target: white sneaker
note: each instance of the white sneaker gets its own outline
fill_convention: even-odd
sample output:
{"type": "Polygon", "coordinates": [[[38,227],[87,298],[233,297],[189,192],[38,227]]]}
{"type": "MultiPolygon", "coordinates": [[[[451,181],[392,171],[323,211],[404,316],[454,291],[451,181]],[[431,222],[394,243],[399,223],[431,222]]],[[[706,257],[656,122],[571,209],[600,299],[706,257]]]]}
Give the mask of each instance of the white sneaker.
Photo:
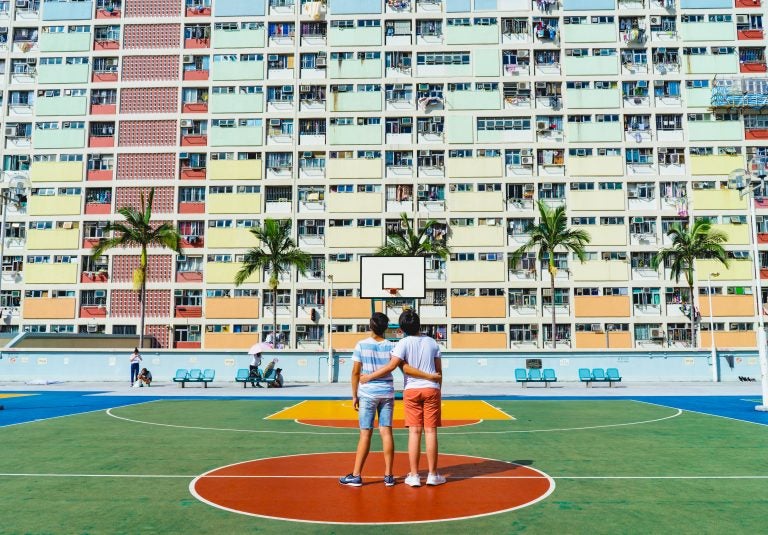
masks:
{"type": "Polygon", "coordinates": [[[406,477],[404,481],[405,484],[412,487],[419,487],[421,486],[421,482],[420,477],[418,474],[411,474],[409,473],[406,477]]]}
{"type": "Polygon", "coordinates": [[[440,485],[446,483],[445,477],[440,474],[428,474],[426,484],[432,486],[440,485]]]}

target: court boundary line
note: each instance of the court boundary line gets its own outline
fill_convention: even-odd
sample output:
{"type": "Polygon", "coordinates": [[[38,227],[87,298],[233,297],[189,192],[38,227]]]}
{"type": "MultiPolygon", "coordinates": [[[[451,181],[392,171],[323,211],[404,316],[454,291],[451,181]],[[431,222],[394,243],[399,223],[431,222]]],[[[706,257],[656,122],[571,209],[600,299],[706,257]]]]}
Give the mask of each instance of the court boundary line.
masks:
{"type": "Polygon", "coordinates": [[[474,456],[463,454],[450,454],[452,455],[500,462],[529,469],[542,474],[550,483],[547,491],[532,501],[511,508],[480,514],[453,518],[395,522],[339,522],[278,517],[245,512],[226,507],[213,503],[199,495],[195,488],[195,482],[207,476],[210,472],[256,461],[274,460],[311,455],[338,454],[350,454],[350,452],[317,452],[309,454],[304,453],[261,458],[244,461],[218,467],[198,476],[189,483],[188,490],[198,500],[217,509],[253,517],[308,524],[355,525],[402,525],[423,524],[473,519],[502,514],[533,505],[549,497],[556,490],[556,483],[554,479],[539,469],[517,463],[484,457],[474,456]]]}
{"type": "Polygon", "coordinates": [[[3,429],[16,426],[35,423],[39,423],[57,419],[82,415],[108,411],[114,408],[122,408],[128,406],[132,406],[155,402],[161,400],[145,400],[145,401],[112,407],[106,409],[102,408],[68,414],[30,420],[22,422],[18,422],[4,425],[0,425],[0,429],[3,429]]]}
{"type": "MultiPolygon", "coordinates": [[[[310,427],[314,427],[332,429],[359,429],[359,422],[355,420],[355,426],[353,427],[334,426],[314,424],[297,420],[293,420],[293,422],[299,425],[305,425],[310,427]]],[[[478,425],[486,420],[478,420],[471,423],[456,425],[444,426],[446,425],[441,426],[440,429],[466,427],[474,425],[478,425]]],[[[407,428],[399,428],[392,426],[393,431],[402,431],[407,428]]]]}
{"type": "Polygon", "coordinates": [[[707,416],[715,417],[729,420],[743,423],[747,423],[765,427],[768,427],[768,424],[747,420],[721,415],[699,411],[687,409],[682,409],[668,405],[666,405],[659,403],[642,400],[633,400],[641,403],[674,409],[681,411],[707,416]]]}
{"type": "MultiPolygon", "coordinates": [[[[676,413],[665,417],[648,420],[593,426],[567,428],[516,430],[482,431],[483,430],[450,432],[445,428],[441,428],[440,435],[454,435],[481,434],[492,435],[576,431],[612,428],[654,423],[674,418],[683,414],[683,409],[651,403],[647,404],[677,411],[676,413]]],[[[206,431],[221,431],[228,432],[300,435],[304,434],[311,435],[358,435],[359,431],[343,432],[288,431],[278,430],[245,429],[223,428],[196,426],[190,426],[144,421],[116,415],[111,410],[123,407],[113,407],[105,411],[108,416],[132,423],[182,429],[186,429],[206,431]]],[[[403,432],[408,430],[400,429],[392,429],[396,432],[403,432]]],[[[629,402],[638,400],[625,400],[629,402]]],[[[328,428],[332,429],[343,429],[341,428],[328,428]]]]}

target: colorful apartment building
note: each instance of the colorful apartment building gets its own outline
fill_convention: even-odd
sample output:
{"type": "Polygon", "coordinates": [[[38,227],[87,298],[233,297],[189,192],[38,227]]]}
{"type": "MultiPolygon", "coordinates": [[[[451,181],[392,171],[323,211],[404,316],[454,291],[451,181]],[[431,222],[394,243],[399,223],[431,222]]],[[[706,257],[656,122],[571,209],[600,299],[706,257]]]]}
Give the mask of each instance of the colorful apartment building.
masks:
{"type": "MultiPolygon", "coordinates": [[[[690,348],[691,297],[701,319],[697,346],[709,346],[710,312],[717,347],[755,347],[757,322],[755,273],[768,279],[768,205],[727,188],[729,171],[768,156],[767,88],[762,0],[13,0],[0,2],[0,65],[2,72],[2,186],[25,194],[26,202],[8,205],[3,251],[0,330],[6,332],[136,333],[140,306],[131,281],[139,251],[114,250],[96,261],[89,254],[120,206],[138,206],[141,193],[154,186],[156,218],[174,223],[184,238],[184,255],[151,250],[146,330],[162,348],[242,349],[271,333],[273,298],[262,276],[236,288],[232,281],[247,248],[257,245],[249,231],[266,217],[290,219],[298,245],[313,256],[310,271],[283,279],[277,297],[277,326],[287,348],[325,349],[332,322],[334,348],[350,347],[363,334],[371,306],[358,298],[359,258],[372,253],[399,224],[400,212],[410,213],[416,226],[436,218],[435,238],[448,239],[450,259],[428,258],[428,296],[419,306],[426,330],[448,349],[526,350],[545,347],[554,337],[562,349],[690,348]],[[650,262],[671,225],[705,217],[728,236],[729,268],[705,259],[696,263],[696,295],[650,262]],[[592,238],[585,263],[557,252],[557,288],[550,292],[547,270],[531,255],[511,259],[537,218],[535,201],[567,205],[569,224],[587,230],[592,238]],[[749,202],[756,202],[757,228],[750,227],[749,202]],[[553,306],[558,316],[554,334],[549,323],[553,306]],[[760,256],[754,259],[752,240],[757,238],[760,256]]],[[[386,310],[396,315],[399,304],[388,302],[386,310]]]]}

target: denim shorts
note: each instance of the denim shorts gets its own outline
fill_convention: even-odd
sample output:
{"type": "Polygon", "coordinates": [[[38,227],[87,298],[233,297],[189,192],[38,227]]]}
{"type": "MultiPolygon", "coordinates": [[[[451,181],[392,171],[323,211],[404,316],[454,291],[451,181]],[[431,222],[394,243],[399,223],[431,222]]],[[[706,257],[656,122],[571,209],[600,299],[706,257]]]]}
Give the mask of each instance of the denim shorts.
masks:
{"type": "Polygon", "coordinates": [[[375,417],[378,413],[379,427],[391,427],[393,414],[394,402],[394,398],[377,398],[359,397],[359,425],[360,429],[372,429],[375,417]]]}

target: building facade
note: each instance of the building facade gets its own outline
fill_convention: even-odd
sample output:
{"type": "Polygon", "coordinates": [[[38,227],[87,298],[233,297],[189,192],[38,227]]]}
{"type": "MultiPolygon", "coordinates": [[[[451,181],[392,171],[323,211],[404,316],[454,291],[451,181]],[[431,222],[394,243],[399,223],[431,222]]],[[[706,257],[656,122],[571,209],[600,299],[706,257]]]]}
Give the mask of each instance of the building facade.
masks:
{"type": "MultiPolygon", "coordinates": [[[[399,214],[407,212],[416,226],[437,219],[433,238],[448,240],[450,259],[428,258],[428,297],[419,305],[426,331],[448,349],[537,349],[556,339],[560,349],[654,349],[674,347],[755,347],[757,323],[756,275],[768,277],[768,205],[728,188],[728,174],[737,167],[757,170],[768,157],[767,84],[763,0],[125,0],[0,0],[3,126],[2,183],[7,193],[23,193],[22,202],[7,203],[2,266],[1,331],[135,333],[140,307],[131,281],[139,251],[115,250],[94,261],[89,253],[120,206],[138,206],[141,193],[155,187],[155,217],[175,224],[184,238],[184,255],[151,250],[146,330],[162,348],[243,349],[271,332],[273,298],[262,275],[237,288],[232,283],[246,249],[258,245],[249,231],[266,217],[290,219],[297,244],[313,256],[310,271],[283,279],[277,297],[277,325],[286,348],[323,349],[333,323],[333,347],[350,347],[365,331],[371,304],[358,298],[359,258],[383,244],[387,233],[400,229],[399,214]],[[668,242],[667,229],[703,217],[728,235],[729,267],[698,260],[694,296],[664,268],[652,269],[651,256],[668,242]],[[557,288],[550,292],[547,268],[529,254],[517,261],[511,257],[537,219],[536,200],[567,207],[569,224],[586,230],[592,238],[585,263],[557,252],[557,288]],[[698,340],[690,341],[690,317],[701,317],[698,340]],[[751,228],[749,202],[755,202],[757,225],[751,228]],[[554,334],[550,326],[552,307],[558,315],[554,334]]],[[[386,311],[397,315],[398,303],[387,303],[386,311]]]]}

